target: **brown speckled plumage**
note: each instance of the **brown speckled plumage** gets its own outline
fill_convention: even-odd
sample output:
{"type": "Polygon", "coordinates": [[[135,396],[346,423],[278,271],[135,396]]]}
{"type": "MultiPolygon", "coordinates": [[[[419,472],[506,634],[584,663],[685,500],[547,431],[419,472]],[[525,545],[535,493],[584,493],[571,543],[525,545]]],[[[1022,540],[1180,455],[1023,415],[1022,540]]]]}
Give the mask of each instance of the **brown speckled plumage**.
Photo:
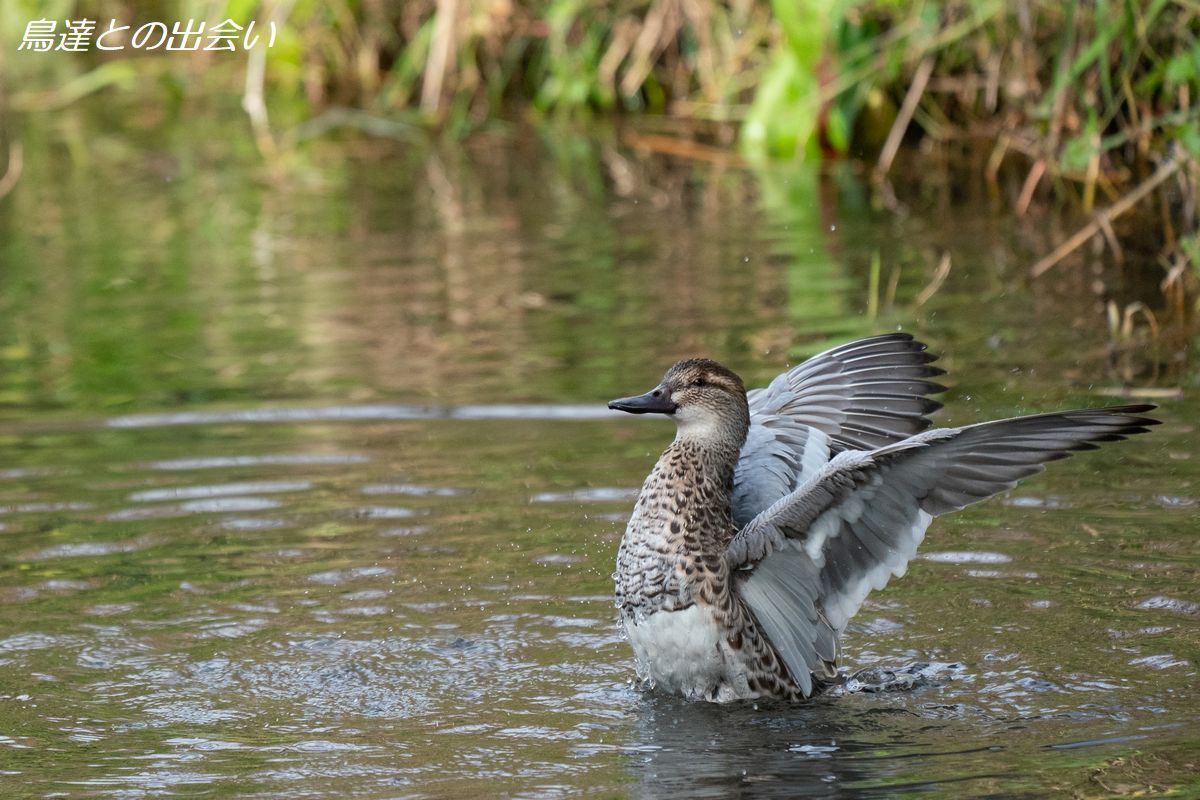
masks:
{"type": "Polygon", "coordinates": [[[813,695],[837,678],[838,637],[868,594],[904,572],[933,517],[986,498],[1041,470],[1046,462],[1145,431],[1156,422],[1139,415],[1153,406],[1130,406],[1051,413],[956,428],[926,430],[937,403],[926,396],[943,389],[927,379],[939,374],[924,346],[903,333],[857,341],[816,356],[748,396],[738,376],[715,362],[697,358],[675,364],[651,393],[610,402],[610,408],[636,413],[664,413],[675,420],[678,432],[645,481],[618,551],[615,595],[621,623],[630,640],[644,684],[693,698],[720,702],[759,698],[797,700],[813,695]]]}
{"type": "MultiPolygon", "coordinates": [[[[679,437],[664,451],[644,483],[618,551],[615,594],[621,622],[628,630],[655,614],[679,612],[696,606],[718,632],[720,659],[726,663],[726,673],[744,676],[745,685],[731,688],[720,674],[695,694],[710,700],[760,696],[789,699],[802,697],[746,607],[732,590],[730,570],[724,554],[736,531],[731,512],[734,472],[750,421],[740,378],[711,361],[695,359],[678,363],[663,380],[675,397],[693,406],[702,406],[720,420],[716,426],[701,425],[695,436],[684,423],[679,437]],[[692,384],[698,379],[706,382],[699,387],[692,384]]],[[[657,682],[648,664],[641,664],[642,677],[651,684],[657,682]]]]}

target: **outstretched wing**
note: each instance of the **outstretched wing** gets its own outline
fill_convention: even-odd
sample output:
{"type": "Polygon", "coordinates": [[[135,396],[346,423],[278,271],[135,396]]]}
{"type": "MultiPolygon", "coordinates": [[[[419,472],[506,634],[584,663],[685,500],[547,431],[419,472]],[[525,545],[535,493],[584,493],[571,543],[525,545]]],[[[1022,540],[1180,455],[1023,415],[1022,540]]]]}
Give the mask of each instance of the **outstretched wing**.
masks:
{"type": "Polygon", "coordinates": [[[759,621],[795,680],[808,695],[813,687],[811,674],[831,674],[838,636],[872,589],[882,589],[893,575],[903,575],[933,516],[959,509],[1012,487],[1020,479],[1042,470],[1047,462],[1149,430],[1158,421],[1140,416],[1155,406],[1135,405],[1026,416],[960,428],[931,430],[873,452],[846,451],[837,456],[797,489],[778,501],[742,529],[731,542],[725,556],[732,570],[740,570],[736,589],[759,621]]]}
{"type": "Polygon", "coordinates": [[[826,351],[777,376],[767,387],[747,392],[752,423],[737,466],[732,504],[735,522],[741,526],[799,485],[840,450],[872,450],[904,439],[929,427],[929,416],[942,405],[926,396],[944,391],[944,387],[928,379],[944,373],[930,364],[937,359],[924,344],[901,332],[863,339],[826,351]]]}

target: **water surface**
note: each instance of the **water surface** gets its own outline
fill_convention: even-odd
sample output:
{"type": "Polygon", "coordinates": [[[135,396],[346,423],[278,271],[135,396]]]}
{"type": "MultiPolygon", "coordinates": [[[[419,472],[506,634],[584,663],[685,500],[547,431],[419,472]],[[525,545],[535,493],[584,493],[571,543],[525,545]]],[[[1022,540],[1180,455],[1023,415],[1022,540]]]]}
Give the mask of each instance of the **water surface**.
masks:
{"type": "Polygon", "coordinates": [[[931,342],[951,374],[942,425],[1111,400],[1116,387],[1093,277],[1066,272],[1026,291],[1018,278],[1033,248],[1028,228],[968,192],[914,199],[903,217],[873,209],[852,165],[754,172],[650,159],[600,140],[487,139],[457,153],[356,142],[313,144],[283,182],[272,182],[197,130],[141,145],[137,128],[99,142],[108,158],[62,163],[52,128],[30,130],[28,174],[0,212],[0,782],[6,796],[128,797],[751,796],[1101,796],[1195,790],[1200,601],[1196,586],[1200,406],[1190,395],[1164,400],[1155,434],[1061,463],[997,500],[935,523],[908,575],[872,597],[845,638],[846,669],[932,663],[936,679],[901,691],[840,693],[800,707],[712,707],[641,694],[631,686],[632,656],[614,626],[609,573],[636,487],[671,434],[670,423],[608,414],[603,401],[649,388],[676,357],[704,353],[729,363],[755,384],[831,342],[901,327],[931,342]],[[945,251],[954,257],[947,283],[922,307],[915,302],[945,251]]]}

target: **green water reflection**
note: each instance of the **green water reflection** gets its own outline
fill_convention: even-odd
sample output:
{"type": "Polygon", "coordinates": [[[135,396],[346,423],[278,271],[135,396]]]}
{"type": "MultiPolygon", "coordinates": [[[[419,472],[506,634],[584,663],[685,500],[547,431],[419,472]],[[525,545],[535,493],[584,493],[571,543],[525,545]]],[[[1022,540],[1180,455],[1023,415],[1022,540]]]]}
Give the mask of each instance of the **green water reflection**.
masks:
{"type": "Polygon", "coordinates": [[[847,666],[956,662],[945,685],[914,692],[824,698],[801,709],[696,707],[632,691],[630,652],[613,627],[609,572],[632,494],[670,430],[647,420],[594,418],[603,399],[648,387],[676,357],[701,352],[729,362],[756,384],[828,342],[904,326],[943,351],[952,387],[943,423],[1107,401],[1106,336],[1090,281],[1066,274],[1026,291],[1016,279],[1032,246],[1022,225],[962,196],[911,202],[906,218],[875,210],[852,165],[778,168],[767,174],[665,161],[617,147],[612,136],[486,135],[459,152],[356,141],[311,143],[284,178],[271,178],[219,123],[97,136],[94,156],[72,160],[48,120],[29,120],[26,175],[0,212],[0,782],[6,796],[324,796],[335,792],[357,796],[885,796],[910,790],[943,797],[1195,791],[1197,620],[1197,402],[1189,396],[1166,399],[1156,435],[1064,463],[999,500],[935,524],[911,573],[869,602],[847,639],[847,666]],[[438,419],[414,405],[517,404],[510,419],[438,419]],[[955,263],[944,287],[919,309],[915,301],[946,251],[955,263]],[[559,420],[528,403],[562,406],[559,420]]]}

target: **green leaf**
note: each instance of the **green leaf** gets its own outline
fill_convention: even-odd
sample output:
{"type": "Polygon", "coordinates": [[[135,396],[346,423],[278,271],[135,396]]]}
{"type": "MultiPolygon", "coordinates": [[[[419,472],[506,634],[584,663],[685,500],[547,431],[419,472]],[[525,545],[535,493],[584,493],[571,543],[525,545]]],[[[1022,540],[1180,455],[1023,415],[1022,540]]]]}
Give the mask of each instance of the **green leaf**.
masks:
{"type": "Polygon", "coordinates": [[[1179,53],[1172,57],[1166,64],[1164,76],[1166,83],[1173,86],[1196,80],[1200,75],[1200,65],[1198,61],[1200,57],[1200,45],[1186,52],[1179,53]]]}
{"type": "Polygon", "coordinates": [[[1200,129],[1195,125],[1183,125],[1176,129],[1174,133],[1176,139],[1183,148],[1194,158],[1200,158],[1200,129]]]}
{"type": "Polygon", "coordinates": [[[1098,130],[1098,120],[1095,107],[1088,110],[1088,118],[1083,130],[1076,136],[1066,142],[1059,157],[1060,167],[1065,171],[1082,171],[1086,169],[1089,163],[1098,153],[1100,149],[1100,140],[1097,134],[1098,130]]]}
{"type": "Polygon", "coordinates": [[[832,106],[827,110],[825,135],[830,145],[839,153],[845,153],[849,150],[850,126],[846,115],[840,106],[832,106]]]}

